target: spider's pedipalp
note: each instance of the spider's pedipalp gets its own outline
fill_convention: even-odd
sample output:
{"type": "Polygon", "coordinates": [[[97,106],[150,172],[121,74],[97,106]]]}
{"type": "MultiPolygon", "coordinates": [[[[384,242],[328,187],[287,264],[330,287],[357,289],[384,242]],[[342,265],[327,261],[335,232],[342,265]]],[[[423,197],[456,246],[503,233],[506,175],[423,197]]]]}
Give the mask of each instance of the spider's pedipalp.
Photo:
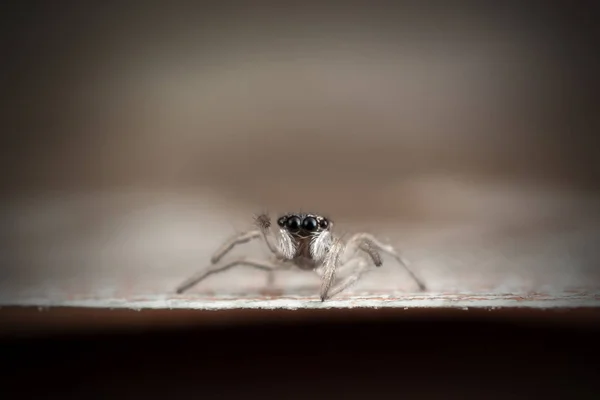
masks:
{"type": "Polygon", "coordinates": [[[293,259],[296,253],[296,244],[292,236],[288,231],[283,229],[279,229],[277,241],[279,250],[284,259],[289,260],[293,259]]]}
{"type": "Polygon", "coordinates": [[[315,261],[322,261],[327,255],[332,244],[332,236],[329,231],[325,231],[312,236],[310,244],[310,253],[312,257],[315,261]]]}

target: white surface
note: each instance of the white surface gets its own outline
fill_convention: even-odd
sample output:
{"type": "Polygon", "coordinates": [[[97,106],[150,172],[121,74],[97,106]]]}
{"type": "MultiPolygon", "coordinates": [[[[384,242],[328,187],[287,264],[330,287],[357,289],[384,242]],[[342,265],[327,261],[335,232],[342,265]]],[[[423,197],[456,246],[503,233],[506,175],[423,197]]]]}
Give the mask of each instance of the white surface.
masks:
{"type": "Polygon", "coordinates": [[[13,305],[46,307],[61,306],[124,309],[187,309],[210,310],[245,309],[290,309],[367,308],[429,308],[492,309],[505,307],[540,308],[546,309],[558,308],[600,307],[600,293],[579,292],[549,295],[541,294],[448,294],[442,293],[436,294],[393,296],[377,296],[373,295],[353,296],[342,296],[323,302],[316,297],[273,296],[272,298],[262,297],[250,297],[240,298],[223,296],[206,298],[190,296],[171,297],[165,296],[151,296],[126,299],[96,298],[82,298],[57,302],[44,298],[21,300],[13,305]]]}

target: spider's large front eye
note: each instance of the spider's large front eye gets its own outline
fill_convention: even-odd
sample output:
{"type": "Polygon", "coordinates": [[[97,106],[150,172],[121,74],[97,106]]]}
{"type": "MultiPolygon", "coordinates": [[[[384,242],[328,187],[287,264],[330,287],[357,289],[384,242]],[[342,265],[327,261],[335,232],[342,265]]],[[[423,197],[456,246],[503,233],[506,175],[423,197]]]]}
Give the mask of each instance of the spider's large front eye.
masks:
{"type": "Polygon", "coordinates": [[[307,217],[303,220],[302,224],[302,228],[306,231],[311,232],[318,230],[318,223],[315,217],[307,217]]]}
{"type": "Polygon", "coordinates": [[[299,217],[295,216],[291,217],[287,220],[287,227],[289,231],[295,231],[299,230],[302,221],[301,221],[299,217]]]}

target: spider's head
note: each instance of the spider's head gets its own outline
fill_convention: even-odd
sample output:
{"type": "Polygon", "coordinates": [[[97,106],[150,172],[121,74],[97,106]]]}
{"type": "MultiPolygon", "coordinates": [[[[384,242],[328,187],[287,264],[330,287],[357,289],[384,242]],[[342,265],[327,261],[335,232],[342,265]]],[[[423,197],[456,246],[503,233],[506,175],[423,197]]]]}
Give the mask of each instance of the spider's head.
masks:
{"type": "Polygon", "coordinates": [[[286,214],[277,219],[278,226],[286,231],[296,238],[303,238],[311,236],[317,236],[326,231],[330,230],[332,226],[332,222],[326,218],[322,216],[314,214],[298,214],[295,213],[291,214],[286,214]]]}

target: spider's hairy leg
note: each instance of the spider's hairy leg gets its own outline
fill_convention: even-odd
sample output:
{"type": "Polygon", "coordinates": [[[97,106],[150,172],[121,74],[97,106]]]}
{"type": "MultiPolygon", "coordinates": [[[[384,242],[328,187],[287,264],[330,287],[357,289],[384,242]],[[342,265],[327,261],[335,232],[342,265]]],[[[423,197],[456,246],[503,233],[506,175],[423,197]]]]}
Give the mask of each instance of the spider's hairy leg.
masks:
{"type": "Polygon", "coordinates": [[[394,248],[393,246],[384,244],[377,239],[374,235],[366,233],[357,233],[348,240],[348,246],[355,246],[368,254],[373,260],[376,266],[381,266],[382,262],[378,252],[380,251],[393,257],[406,271],[417,284],[421,291],[426,291],[426,286],[413,272],[409,267],[408,261],[401,256],[394,248]]]}
{"type": "Polygon", "coordinates": [[[259,229],[250,231],[238,234],[226,241],[214,254],[211,259],[211,263],[215,264],[221,260],[224,256],[236,246],[240,244],[246,243],[250,241],[258,238],[262,235],[259,229]]]}
{"type": "Polygon", "coordinates": [[[356,257],[349,260],[339,268],[345,268],[355,266],[355,267],[351,275],[347,277],[343,280],[337,285],[331,288],[321,296],[322,301],[332,298],[357,282],[364,273],[369,269],[369,265],[367,264],[366,260],[360,257],[356,257]]]}
{"type": "Polygon", "coordinates": [[[335,279],[337,269],[340,263],[341,258],[345,250],[344,242],[340,238],[336,238],[331,245],[328,252],[325,256],[321,267],[319,273],[321,276],[322,281],[320,293],[321,302],[328,298],[328,293],[332,286],[335,279]]]}
{"type": "Polygon", "coordinates": [[[208,268],[199,272],[186,280],[177,287],[176,292],[180,294],[194,286],[211,275],[222,272],[237,266],[247,266],[264,271],[271,272],[281,266],[273,262],[244,258],[239,259],[220,266],[212,265],[208,268]]]}

